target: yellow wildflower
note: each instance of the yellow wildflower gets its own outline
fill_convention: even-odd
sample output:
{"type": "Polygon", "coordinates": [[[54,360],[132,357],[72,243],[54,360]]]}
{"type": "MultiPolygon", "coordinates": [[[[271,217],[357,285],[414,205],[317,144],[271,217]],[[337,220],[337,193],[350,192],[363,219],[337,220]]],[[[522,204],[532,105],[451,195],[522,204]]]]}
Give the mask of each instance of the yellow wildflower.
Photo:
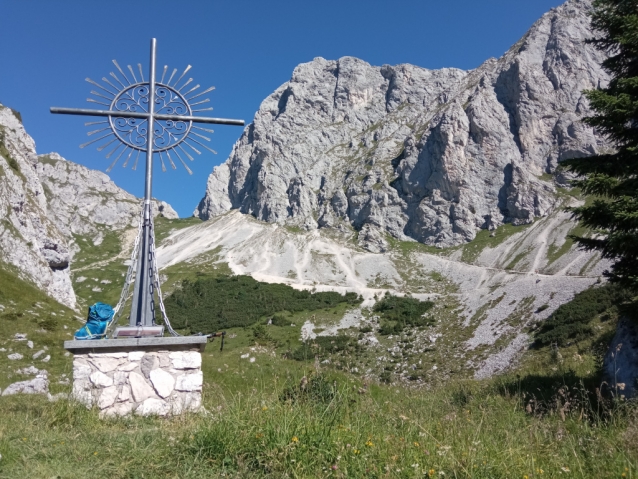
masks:
{"type": "Polygon", "coordinates": [[[412,444],[416,447],[419,447],[419,442],[416,441],[412,444]]]}
{"type": "Polygon", "coordinates": [[[292,438],[292,442],[295,443],[297,443],[299,440],[297,436],[293,436],[292,438]]]}
{"type": "Polygon", "coordinates": [[[355,455],[360,454],[360,450],[358,449],[354,449],[353,452],[355,455]]]}
{"type": "Polygon", "coordinates": [[[434,469],[430,469],[428,472],[428,476],[431,477],[433,477],[435,473],[435,470],[434,469]]]}
{"type": "Polygon", "coordinates": [[[267,406],[263,406],[262,409],[262,411],[267,411],[268,409],[268,407],[267,406]]]}
{"type": "Polygon", "coordinates": [[[369,447],[373,447],[374,445],[372,441],[368,440],[365,444],[365,446],[369,447]]]}

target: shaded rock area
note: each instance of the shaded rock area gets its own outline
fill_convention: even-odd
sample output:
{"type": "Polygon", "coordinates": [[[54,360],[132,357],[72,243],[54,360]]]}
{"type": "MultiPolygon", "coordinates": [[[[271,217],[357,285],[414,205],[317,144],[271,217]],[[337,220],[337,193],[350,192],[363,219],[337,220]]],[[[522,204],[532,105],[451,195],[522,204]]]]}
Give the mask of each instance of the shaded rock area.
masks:
{"type": "Polygon", "coordinates": [[[591,112],[582,91],[606,84],[608,78],[599,65],[605,57],[585,40],[592,37],[588,16],[591,0],[572,0],[544,15],[502,58],[488,60],[472,72],[451,68],[431,70],[407,64],[376,67],[351,56],[332,61],[319,58],[296,67],[290,80],[265,99],[225,163],[215,168],[209,179],[207,191],[194,213],[205,220],[235,209],[263,221],[293,225],[310,230],[318,228],[356,229],[359,244],[374,253],[387,250],[386,233],[398,239],[411,238],[430,245],[451,246],[472,240],[479,229],[493,229],[506,222],[524,225],[549,214],[554,209],[556,188],[551,176],[563,178],[559,162],[569,158],[593,154],[605,146],[604,141],[580,120],[591,112]]]}
{"type": "Polygon", "coordinates": [[[622,396],[629,398],[638,396],[638,326],[635,321],[625,318],[619,321],[616,333],[610,345],[609,350],[604,359],[603,368],[605,379],[610,390],[619,397],[622,396]]]}
{"type": "Polygon", "coordinates": [[[134,351],[128,352],[75,354],[73,362],[73,398],[89,407],[97,406],[102,416],[121,416],[133,413],[139,415],[157,415],[162,416],[178,414],[189,411],[198,411],[201,406],[201,394],[203,383],[203,375],[201,369],[201,353],[197,351],[163,351],[155,352],[134,351]]]}

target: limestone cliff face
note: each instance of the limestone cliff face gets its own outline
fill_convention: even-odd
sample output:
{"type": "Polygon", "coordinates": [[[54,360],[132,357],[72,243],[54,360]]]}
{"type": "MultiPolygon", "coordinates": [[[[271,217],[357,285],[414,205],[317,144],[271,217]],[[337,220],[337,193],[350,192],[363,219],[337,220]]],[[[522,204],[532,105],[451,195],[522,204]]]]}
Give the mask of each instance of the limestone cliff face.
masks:
{"type": "Polygon", "coordinates": [[[36,171],[38,161],[33,140],[25,131],[20,120],[13,111],[0,105],[0,261],[9,264],[17,270],[21,276],[31,282],[63,304],[74,308],[76,300],[70,277],[70,257],[67,240],[54,223],[48,218],[48,206],[44,191],[36,171]]]}
{"type": "MultiPolygon", "coordinates": [[[[49,217],[68,238],[73,234],[92,235],[98,241],[101,236],[100,229],[120,230],[129,227],[137,227],[142,201],[116,185],[106,174],[66,160],[56,153],[38,156],[37,173],[42,183],[49,206],[49,217]]],[[[153,212],[155,216],[160,215],[170,218],[178,218],[177,214],[167,202],[153,200],[153,212]]]]}
{"type": "Polygon", "coordinates": [[[373,252],[386,250],[386,233],[400,239],[412,238],[427,244],[449,246],[472,240],[480,228],[492,229],[505,222],[528,223],[551,212],[555,201],[555,182],[564,180],[558,164],[566,158],[592,154],[605,144],[580,120],[590,112],[582,91],[602,85],[609,79],[600,67],[603,55],[584,41],[592,36],[588,16],[591,0],[572,0],[544,15],[502,58],[488,60],[473,72],[455,69],[429,70],[411,65],[375,67],[351,56],[332,61],[319,58],[295,68],[291,79],[266,98],[225,163],[215,168],[209,179],[206,193],[194,213],[206,220],[234,208],[264,221],[297,225],[310,229],[325,227],[356,228],[360,244],[373,252]]]}
{"type": "MultiPolygon", "coordinates": [[[[8,264],[25,279],[31,282],[61,303],[71,307],[75,306],[76,298],[71,281],[71,274],[73,253],[80,248],[74,243],[73,234],[91,235],[95,243],[100,242],[105,228],[109,230],[120,230],[137,225],[142,201],[115,185],[105,174],[65,160],[55,153],[38,157],[33,140],[25,131],[18,114],[0,104],[0,263],[8,264]]],[[[178,214],[165,202],[155,201],[154,212],[175,219],[178,214]]]]}

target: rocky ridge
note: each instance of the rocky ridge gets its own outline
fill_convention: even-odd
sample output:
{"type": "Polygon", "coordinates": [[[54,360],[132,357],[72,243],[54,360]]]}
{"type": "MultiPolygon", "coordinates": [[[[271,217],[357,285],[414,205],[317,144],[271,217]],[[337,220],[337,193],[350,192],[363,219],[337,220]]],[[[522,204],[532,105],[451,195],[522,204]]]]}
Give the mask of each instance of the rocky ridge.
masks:
{"type": "MultiPolygon", "coordinates": [[[[56,153],[38,156],[37,173],[43,186],[50,207],[49,212],[50,218],[67,237],[71,238],[75,235],[87,235],[92,237],[94,244],[99,244],[103,237],[103,229],[119,231],[129,228],[137,228],[141,207],[141,200],[116,185],[106,174],[66,160],[56,153]]],[[[161,215],[171,219],[178,218],[178,215],[168,203],[153,199],[153,216],[161,215]]]]}
{"type": "Polygon", "coordinates": [[[74,307],[76,300],[70,277],[70,255],[67,240],[54,222],[48,217],[48,206],[43,187],[36,171],[38,161],[33,140],[25,131],[18,115],[12,110],[0,105],[0,209],[2,216],[0,223],[0,261],[11,265],[24,277],[64,305],[74,307]]]}
{"type": "MultiPolygon", "coordinates": [[[[0,226],[0,261],[9,265],[22,277],[66,306],[75,307],[76,299],[71,280],[73,255],[81,248],[75,242],[74,234],[90,236],[95,244],[99,244],[106,230],[119,231],[136,226],[141,206],[141,201],[115,185],[106,174],[92,170],[66,160],[54,153],[38,156],[33,139],[26,133],[18,113],[0,104],[0,211],[4,211],[0,226]]],[[[168,204],[155,200],[154,213],[177,219],[177,214],[168,204]]]]}
{"type": "Polygon", "coordinates": [[[299,226],[309,230],[328,227],[358,231],[358,244],[375,253],[388,249],[387,234],[399,240],[413,239],[429,245],[452,246],[472,240],[480,229],[493,229],[504,223],[527,224],[552,212],[556,201],[556,185],[566,181],[559,162],[572,157],[591,154],[605,147],[604,141],[580,121],[590,110],[582,91],[605,83],[609,79],[600,66],[603,56],[584,40],[592,36],[588,16],[591,0],[572,0],[544,15],[502,58],[488,60],[472,72],[452,68],[430,70],[407,64],[377,67],[350,56],[334,61],[318,58],[296,67],[290,80],[265,99],[225,163],[215,168],[208,181],[206,193],[194,213],[205,220],[235,209],[263,221],[299,226]]]}

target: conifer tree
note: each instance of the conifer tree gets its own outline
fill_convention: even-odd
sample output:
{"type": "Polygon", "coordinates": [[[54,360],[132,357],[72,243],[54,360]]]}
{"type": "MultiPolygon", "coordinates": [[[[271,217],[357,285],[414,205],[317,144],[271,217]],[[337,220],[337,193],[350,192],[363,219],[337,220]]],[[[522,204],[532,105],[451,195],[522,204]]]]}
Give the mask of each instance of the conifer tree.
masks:
{"type": "Polygon", "coordinates": [[[638,0],[595,0],[593,4],[592,25],[597,36],[589,41],[609,56],[601,65],[611,76],[608,87],[584,92],[595,114],[585,120],[611,141],[614,147],[613,152],[602,153],[592,157],[572,159],[565,163],[580,177],[573,185],[580,187],[585,194],[594,196],[593,203],[573,209],[576,217],[596,234],[590,237],[577,237],[573,238],[585,249],[600,251],[603,257],[615,261],[610,270],[605,273],[611,280],[638,292],[638,0]]]}

